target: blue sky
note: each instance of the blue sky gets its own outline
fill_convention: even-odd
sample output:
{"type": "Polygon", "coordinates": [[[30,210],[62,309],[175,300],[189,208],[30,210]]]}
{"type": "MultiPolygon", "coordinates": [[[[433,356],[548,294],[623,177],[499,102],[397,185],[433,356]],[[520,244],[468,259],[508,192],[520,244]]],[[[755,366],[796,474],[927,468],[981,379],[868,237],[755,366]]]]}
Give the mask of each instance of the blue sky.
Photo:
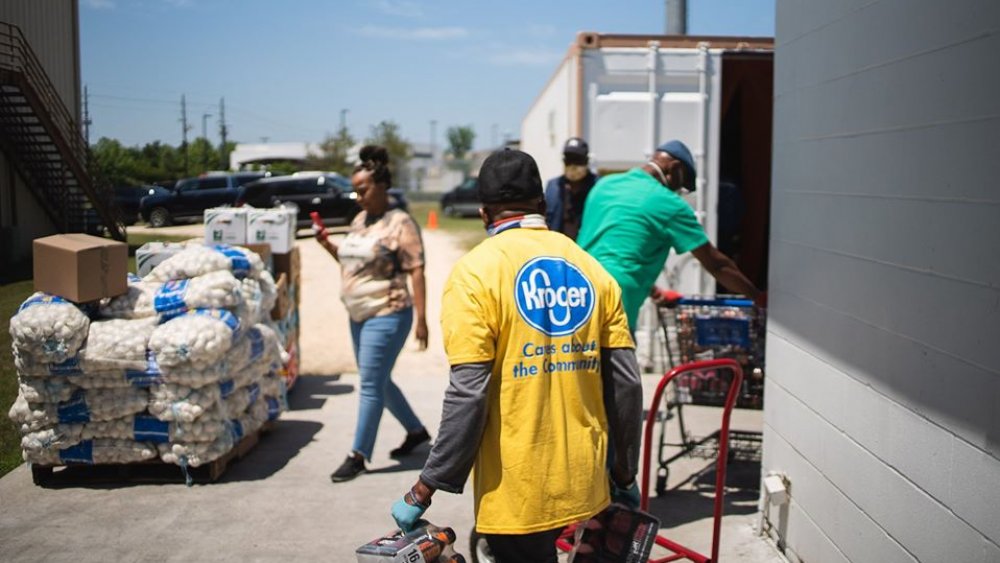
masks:
{"type": "MultiPolygon", "coordinates": [[[[134,146],[157,140],[176,145],[181,140],[180,97],[186,95],[191,138],[201,136],[203,120],[210,140],[218,143],[219,99],[225,97],[229,139],[245,142],[318,142],[339,127],[341,109],[347,109],[347,127],[361,139],[380,120],[394,120],[411,142],[429,143],[432,119],[437,121],[437,142],[443,146],[446,127],[471,124],[477,133],[476,148],[489,147],[495,137],[519,136],[520,121],[580,30],[613,33],[662,33],[664,26],[664,0],[479,1],[435,0],[80,0],[81,72],[90,94],[91,143],[104,135],[134,146]]],[[[771,36],[774,32],[774,0],[688,0],[689,34],[771,36]]]]}

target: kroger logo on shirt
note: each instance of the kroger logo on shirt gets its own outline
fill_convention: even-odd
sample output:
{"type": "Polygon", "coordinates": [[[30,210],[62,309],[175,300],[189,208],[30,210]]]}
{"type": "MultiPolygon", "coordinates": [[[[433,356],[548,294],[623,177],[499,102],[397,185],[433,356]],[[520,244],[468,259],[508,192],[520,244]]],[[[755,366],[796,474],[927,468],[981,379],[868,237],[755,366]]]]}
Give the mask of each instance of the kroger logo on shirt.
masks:
{"type": "Polygon", "coordinates": [[[572,334],[588,321],[593,311],[595,298],[593,286],[584,274],[575,266],[564,259],[556,257],[538,257],[526,263],[518,272],[515,282],[515,294],[518,310],[522,318],[531,326],[549,336],[561,336],[572,334]]]}

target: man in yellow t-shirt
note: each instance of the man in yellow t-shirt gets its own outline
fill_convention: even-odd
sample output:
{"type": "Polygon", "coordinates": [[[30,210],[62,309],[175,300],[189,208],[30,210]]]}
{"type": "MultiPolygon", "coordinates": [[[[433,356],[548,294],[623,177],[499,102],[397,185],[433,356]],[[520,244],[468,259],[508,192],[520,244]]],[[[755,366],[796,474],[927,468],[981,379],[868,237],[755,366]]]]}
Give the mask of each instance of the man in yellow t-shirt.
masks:
{"type": "Polygon", "coordinates": [[[642,394],[637,363],[618,285],[598,263],[563,234],[547,230],[544,218],[545,204],[537,165],[527,153],[507,149],[493,154],[483,163],[478,182],[483,207],[480,212],[491,236],[457,262],[446,285],[442,305],[442,333],[452,371],[438,437],[417,483],[393,506],[392,515],[403,530],[413,529],[437,489],[460,494],[473,464],[477,530],[485,536],[498,562],[556,561],[555,538],[565,525],[589,519],[615,500],[638,506],[637,470],[641,428],[642,394]]]}

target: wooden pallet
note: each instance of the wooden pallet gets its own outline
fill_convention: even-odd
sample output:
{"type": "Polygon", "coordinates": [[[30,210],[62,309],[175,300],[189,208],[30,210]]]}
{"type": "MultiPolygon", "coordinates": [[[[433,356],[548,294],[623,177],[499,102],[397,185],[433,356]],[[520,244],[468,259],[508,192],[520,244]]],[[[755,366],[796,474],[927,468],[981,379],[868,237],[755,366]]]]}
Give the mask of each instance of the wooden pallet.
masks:
{"type": "MultiPolygon", "coordinates": [[[[40,486],[56,486],[122,483],[132,484],[185,482],[187,478],[182,468],[177,465],[165,463],[157,459],[143,462],[127,464],[78,464],[58,466],[30,464],[34,484],[40,486]]],[[[193,482],[216,482],[225,472],[232,463],[246,456],[259,442],[261,434],[271,428],[272,422],[268,421],[254,433],[244,436],[238,444],[223,456],[207,464],[194,468],[188,468],[188,472],[193,482]]]]}

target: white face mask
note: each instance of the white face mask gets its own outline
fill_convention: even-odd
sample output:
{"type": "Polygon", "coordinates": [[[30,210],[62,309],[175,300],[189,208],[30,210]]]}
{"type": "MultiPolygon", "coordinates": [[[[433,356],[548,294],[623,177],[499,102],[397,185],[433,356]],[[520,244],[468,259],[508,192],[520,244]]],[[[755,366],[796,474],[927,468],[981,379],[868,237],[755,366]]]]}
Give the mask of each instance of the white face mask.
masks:
{"type": "Polygon", "coordinates": [[[651,160],[647,162],[654,170],[661,184],[668,188],[670,188],[663,171],[656,163],[651,160]]]}
{"type": "Polygon", "coordinates": [[[569,181],[574,182],[581,180],[588,174],[588,170],[586,165],[574,164],[565,165],[564,175],[569,181]]]}
{"type": "Polygon", "coordinates": [[[672,188],[667,181],[664,173],[661,167],[659,167],[656,163],[652,161],[648,161],[648,165],[652,166],[662,185],[673,191],[679,195],[683,196],[692,192],[686,188],[682,187],[677,189],[672,188]]]}

